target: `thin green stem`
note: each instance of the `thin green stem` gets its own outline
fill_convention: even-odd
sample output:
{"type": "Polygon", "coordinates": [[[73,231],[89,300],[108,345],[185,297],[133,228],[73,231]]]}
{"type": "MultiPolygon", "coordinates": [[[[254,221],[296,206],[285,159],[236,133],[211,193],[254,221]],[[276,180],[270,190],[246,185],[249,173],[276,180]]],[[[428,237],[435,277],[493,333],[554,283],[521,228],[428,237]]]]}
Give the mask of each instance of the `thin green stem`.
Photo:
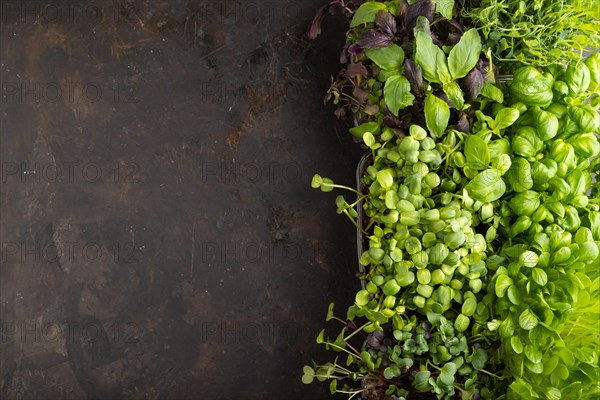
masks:
{"type": "Polygon", "coordinates": [[[505,379],[504,377],[501,377],[490,372],[484,369],[482,369],[478,371],[480,371],[485,373],[501,381],[505,379]]]}
{"type": "Polygon", "coordinates": [[[350,355],[355,358],[360,360],[360,357],[344,348],[332,342],[324,342],[324,343],[342,351],[350,355]]]}
{"type": "Polygon", "coordinates": [[[352,192],[355,193],[360,196],[364,196],[362,194],[353,188],[347,186],[336,184],[322,184],[322,186],[326,186],[335,188],[344,189],[352,192]]]}
{"type": "Polygon", "coordinates": [[[344,340],[345,342],[349,340],[352,337],[363,330],[365,327],[371,324],[371,322],[367,322],[357,329],[352,333],[348,336],[344,338],[344,340]]]}

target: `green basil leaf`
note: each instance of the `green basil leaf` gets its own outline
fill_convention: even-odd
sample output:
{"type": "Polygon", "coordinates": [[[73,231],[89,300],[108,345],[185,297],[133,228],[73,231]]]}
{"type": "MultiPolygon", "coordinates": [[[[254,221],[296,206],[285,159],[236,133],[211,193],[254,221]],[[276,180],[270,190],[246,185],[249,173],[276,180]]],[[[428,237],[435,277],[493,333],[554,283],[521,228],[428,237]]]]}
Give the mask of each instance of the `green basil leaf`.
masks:
{"type": "Polygon", "coordinates": [[[532,215],[539,207],[541,203],[540,197],[540,193],[530,190],[526,190],[515,195],[509,202],[509,206],[512,211],[517,215],[532,215]]]}
{"type": "Polygon", "coordinates": [[[371,59],[376,65],[385,70],[400,70],[404,61],[404,52],[401,47],[397,46],[397,45],[393,43],[385,47],[376,49],[365,49],[365,53],[369,59],[371,59]]]}
{"type": "Polygon", "coordinates": [[[541,74],[538,70],[530,66],[518,68],[513,76],[513,80],[508,83],[508,89],[514,101],[523,103],[528,106],[534,106],[547,107],[552,103],[553,97],[553,79],[547,76],[541,74]]]}
{"type": "Polygon", "coordinates": [[[588,89],[591,80],[590,71],[586,64],[580,62],[578,63],[571,63],[567,69],[566,74],[566,78],[565,80],[569,88],[569,93],[571,97],[577,97],[581,95],[588,89]]]}
{"type": "Polygon", "coordinates": [[[573,197],[585,193],[588,186],[590,182],[591,177],[589,174],[585,174],[580,170],[574,170],[566,177],[566,181],[570,188],[570,196],[573,197]]]}
{"type": "Polygon", "coordinates": [[[493,85],[489,83],[485,83],[480,92],[481,95],[498,103],[503,103],[504,101],[504,97],[503,93],[500,89],[493,85]]]}
{"type": "Polygon", "coordinates": [[[488,147],[490,154],[492,160],[497,158],[503,155],[508,155],[511,153],[510,142],[506,138],[501,138],[488,143],[488,147]]]}
{"type": "Polygon", "coordinates": [[[596,91],[600,90],[600,52],[595,52],[587,57],[584,63],[588,68],[590,72],[590,84],[589,89],[592,91],[596,91]]]}
{"type": "Polygon", "coordinates": [[[468,166],[472,168],[480,170],[487,168],[491,160],[490,158],[490,154],[487,143],[477,135],[471,135],[466,138],[464,145],[464,151],[468,166]]]}
{"type": "Polygon", "coordinates": [[[476,65],[481,52],[481,40],[475,28],[472,28],[465,32],[457,44],[451,50],[448,57],[448,65],[451,76],[455,80],[466,76],[476,65]]]}
{"type": "Polygon", "coordinates": [[[439,73],[449,75],[445,54],[438,46],[434,44],[430,35],[422,31],[415,32],[416,48],[414,60],[416,64],[420,66],[422,70],[424,78],[430,82],[434,83],[438,83],[442,82],[439,73]]]}
{"type": "Polygon", "coordinates": [[[513,151],[517,154],[527,158],[533,158],[544,149],[544,144],[537,134],[536,128],[526,126],[518,129],[512,140],[511,145],[513,151]]]}
{"type": "Polygon", "coordinates": [[[453,18],[452,14],[454,5],[454,0],[432,0],[433,2],[436,6],[436,12],[437,12],[445,18],[449,20],[453,18]]]}
{"type": "Polygon", "coordinates": [[[443,90],[453,104],[456,109],[462,109],[464,105],[464,96],[462,90],[456,81],[453,81],[443,84],[443,90]]]}
{"type": "Polygon", "coordinates": [[[510,126],[518,119],[520,114],[519,110],[515,108],[511,108],[507,107],[499,111],[495,118],[495,125],[496,129],[502,129],[506,128],[510,126]]]}
{"type": "Polygon", "coordinates": [[[382,10],[387,11],[387,7],[384,3],[378,2],[368,2],[361,5],[355,12],[350,24],[350,27],[354,27],[359,25],[368,23],[373,22],[376,20],[377,13],[382,10]]]}
{"type": "Polygon", "coordinates": [[[447,127],[450,116],[450,110],[448,104],[441,99],[431,94],[427,94],[425,101],[424,108],[426,123],[427,127],[434,138],[441,137],[444,133],[447,127]]]}
{"type": "Polygon", "coordinates": [[[505,193],[506,187],[499,171],[495,169],[488,169],[481,172],[470,182],[464,187],[472,199],[486,203],[497,200],[505,193]]]}
{"type": "Polygon", "coordinates": [[[369,132],[370,132],[374,135],[378,135],[380,132],[380,124],[377,122],[365,122],[365,123],[349,129],[349,132],[353,135],[360,138],[363,138],[364,133],[369,132]]]}
{"type": "Polygon", "coordinates": [[[538,134],[542,140],[546,141],[551,139],[557,135],[559,127],[558,117],[553,113],[541,110],[539,107],[534,107],[532,110],[533,117],[536,125],[538,134]]]}
{"type": "Polygon", "coordinates": [[[600,144],[597,136],[593,133],[582,133],[584,134],[573,135],[571,138],[567,139],[567,143],[571,144],[578,155],[587,159],[597,156],[600,152],[600,144]]]}
{"type": "Polygon", "coordinates": [[[568,111],[569,116],[579,127],[584,133],[593,132],[597,132],[600,127],[600,116],[597,109],[589,105],[584,104],[578,106],[570,107],[568,111]]]}
{"type": "Polygon", "coordinates": [[[412,105],[415,98],[410,91],[410,84],[406,77],[398,75],[389,78],[386,82],[384,88],[384,97],[386,105],[393,114],[397,116],[399,110],[408,106],[412,105]]]}

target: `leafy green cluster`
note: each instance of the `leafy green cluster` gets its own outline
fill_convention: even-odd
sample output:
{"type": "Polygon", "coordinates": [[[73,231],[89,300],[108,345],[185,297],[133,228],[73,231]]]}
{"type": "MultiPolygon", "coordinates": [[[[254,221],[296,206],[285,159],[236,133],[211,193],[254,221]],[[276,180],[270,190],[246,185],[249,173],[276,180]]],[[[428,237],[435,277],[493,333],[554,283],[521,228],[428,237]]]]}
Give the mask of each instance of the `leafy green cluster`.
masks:
{"type": "Polygon", "coordinates": [[[463,17],[467,19],[466,24],[477,27],[485,38],[484,49],[490,49],[493,56],[503,67],[505,73],[510,73],[522,64],[542,67],[554,64],[562,66],[565,62],[581,60],[583,52],[600,48],[600,3],[596,0],[466,0],[462,10],[463,17]]]}
{"type": "MultiPolygon", "coordinates": [[[[371,151],[372,163],[364,172],[362,193],[315,174],[311,185],[327,193],[337,187],[352,190],[359,198],[349,204],[343,196],[336,197],[338,213],[346,214],[369,241],[359,261],[365,267],[364,284],[344,318],[334,317],[331,305],[327,319],[337,319],[344,327],[332,341],[322,331],[316,341],[337,352],[348,354],[345,367],[336,362],[304,367],[303,382],[331,380],[330,391],[374,399],[411,399],[423,391],[438,399],[529,399],[594,398],[600,395],[599,345],[600,287],[600,208],[597,185],[592,185],[592,174],[598,171],[600,116],[600,54],[560,66],[511,68],[515,76],[505,85],[497,83],[489,54],[485,55],[477,29],[458,29],[448,8],[439,8],[442,2],[420,1],[364,2],[353,15],[349,34],[352,62],[345,74],[355,87],[357,126],[349,130],[371,151]]],[[[340,100],[344,92],[334,85],[333,96],[340,100]]]]}
{"type": "MultiPolygon", "coordinates": [[[[600,128],[600,116],[597,110],[583,102],[592,95],[588,90],[591,81],[588,66],[598,61],[598,55],[584,63],[570,64],[568,68],[554,68],[543,75],[554,83],[547,94],[550,103],[540,104],[541,94],[515,92],[514,87],[521,85],[520,79],[528,79],[534,72],[527,67],[517,71],[509,90],[514,100],[520,101],[521,115],[502,137],[507,153],[511,155],[512,163],[507,175],[507,190],[499,203],[500,212],[493,225],[499,238],[506,238],[497,251],[503,263],[496,271],[488,289],[496,294],[490,330],[497,329],[502,342],[502,357],[515,379],[509,389],[524,398],[561,398],[561,394],[583,399],[600,396],[597,337],[580,337],[580,345],[564,342],[565,324],[571,320],[573,311],[579,307],[600,306],[600,300],[589,297],[598,285],[600,227],[598,197],[590,199],[585,193],[591,187],[590,159],[600,155],[600,145],[595,134],[600,128]],[[564,86],[565,90],[551,90],[564,86]]],[[[575,322],[571,329],[578,328],[575,322]]]]}

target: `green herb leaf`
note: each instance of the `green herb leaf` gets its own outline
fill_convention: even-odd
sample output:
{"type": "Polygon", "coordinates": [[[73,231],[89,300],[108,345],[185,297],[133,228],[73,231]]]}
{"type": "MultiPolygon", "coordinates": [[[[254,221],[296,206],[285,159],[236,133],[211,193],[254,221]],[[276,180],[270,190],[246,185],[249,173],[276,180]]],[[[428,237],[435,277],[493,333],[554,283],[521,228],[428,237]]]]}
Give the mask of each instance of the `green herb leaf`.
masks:
{"type": "Polygon", "coordinates": [[[415,63],[421,67],[425,79],[433,83],[438,83],[442,82],[442,78],[446,77],[445,81],[448,81],[449,73],[445,54],[439,47],[434,44],[430,35],[422,31],[415,32],[416,46],[416,50],[414,59],[415,63]]]}
{"type": "Polygon", "coordinates": [[[519,337],[520,336],[512,336],[511,335],[510,340],[511,347],[516,354],[521,354],[523,351],[523,345],[519,337]]]}
{"type": "Polygon", "coordinates": [[[387,281],[383,287],[383,293],[387,296],[392,296],[396,294],[400,291],[401,287],[395,279],[389,279],[391,280],[387,281]]]}
{"type": "Polygon", "coordinates": [[[471,358],[471,363],[474,369],[479,370],[483,369],[488,359],[488,356],[486,351],[482,348],[476,348],[475,352],[471,358]]]}
{"type": "Polygon", "coordinates": [[[436,12],[437,12],[445,18],[450,20],[453,16],[452,15],[454,4],[454,0],[432,0],[433,2],[436,6],[436,12]]]}
{"type": "Polygon", "coordinates": [[[447,128],[450,115],[450,110],[448,104],[441,99],[431,94],[428,94],[425,99],[424,109],[426,124],[432,136],[436,138],[442,136],[447,128]]]}
{"type": "Polygon", "coordinates": [[[456,364],[452,362],[447,362],[442,368],[440,374],[438,378],[444,385],[451,386],[454,384],[454,375],[456,374],[457,370],[456,364]]]}
{"type": "Polygon", "coordinates": [[[508,289],[512,284],[513,286],[513,281],[508,275],[504,274],[502,274],[497,277],[495,285],[495,292],[498,297],[501,298],[505,296],[508,289]]]}
{"type": "Polygon", "coordinates": [[[515,122],[516,122],[520,115],[519,110],[515,108],[511,108],[507,107],[499,111],[495,118],[495,129],[504,129],[510,126],[515,122]]]}
{"type": "Polygon", "coordinates": [[[507,172],[506,177],[508,182],[512,187],[515,192],[523,192],[532,188],[533,186],[533,181],[531,169],[531,166],[527,160],[521,157],[513,158],[511,166],[507,172]]]}
{"type": "Polygon", "coordinates": [[[519,396],[523,399],[528,399],[539,398],[539,396],[533,389],[530,384],[526,382],[519,378],[515,378],[517,379],[509,386],[509,391],[511,391],[515,394],[519,396]]]}
{"type": "Polygon", "coordinates": [[[567,69],[566,74],[566,78],[565,80],[569,88],[569,93],[571,97],[577,97],[581,95],[588,89],[591,80],[590,71],[586,64],[581,62],[579,63],[571,63],[567,69]]]}
{"type": "Polygon", "coordinates": [[[520,305],[522,302],[521,298],[521,294],[517,286],[513,285],[508,288],[507,295],[508,297],[510,302],[515,305],[520,305]]]}
{"type": "Polygon", "coordinates": [[[383,188],[387,190],[391,188],[393,184],[394,180],[393,174],[393,170],[388,168],[389,169],[384,169],[377,172],[377,181],[381,186],[383,188]]]}
{"type": "Polygon", "coordinates": [[[419,391],[424,392],[430,390],[429,379],[431,375],[431,371],[420,371],[415,374],[413,383],[413,387],[419,391]]]}
{"type": "Polygon", "coordinates": [[[364,134],[367,132],[370,132],[374,135],[378,135],[381,129],[379,123],[373,121],[370,122],[366,122],[359,125],[355,127],[349,129],[350,133],[355,136],[362,139],[364,134]]]}
{"type": "Polygon", "coordinates": [[[448,57],[448,65],[451,76],[455,80],[466,76],[475,66],[479,58],[481,51],[481,41],[476,29],[472,28],[465,32],[458,43],[451,50],[448,57]]]}
{"type": "Polygon", "coordinates": [[[470,182],[465,187],[465,188],[472,199],[486,203],[488,203],[499,199],[504,193],[506,189],[506,186],[499,171],[495,169],[488,169],[481,172],[470,182]]]}
{"type": "Polygon", "coordinates": [[[541,286],[545,286],[547,284],[548,280],[548,279],[547,275],[545,271],[539,268],[533,268],[532,271],[532,278],[537,284],[541,286]]]}
{"type": "Polygon", "coordinates": [[[501,338],[506,339],[511,337],[514,333],[515,326],[511,316],[510,315],[506,317],[506,318],[500,325],[498,330],[501,338]]]}
{"type": "Polygon", "coordinates": [[[385,104],[394,115],[398,116],[398,111],[408,106],[412,105],[415,98],[410,89],[410,84],[405,76],[395,75],[386,80],[384,88],[384,94],[385,104]]]}
{"type": "Polygon", "coordinates": [[[462,109],[464,105],[464,96],[462,90],[456,81],[451,81],[443,84],[443,90],[453,104],[456,109],[462,109]]]}
{"type": "Polygon", "coordinates": [[[356,294],[355,299],[355,301],[356,305],[360,307],[364,306],[368,303],[370,299],[370,295],[368,291],[366,290],[361,290],[356,294]]]}
{"type": "Polygon", "coordinates": [[[500,89],[493,85],[489,83],[485,83],[487,84],[484,84],[480,92],[481,95],[498,103],[503,103],[504,101],[504,97],[503,93],[500,89]]]}
{"type": "Polygon", "coordinates": [[[519,324],[523,330],[530,330],[536,327],[539,321],[536,315],[534,313],[527,309],[523,311],[519,317],[519,324]]]}
{"type": "Polygon", "coordinates": [[[530,344],[526,344],[528,345],[525,345],[524,350],[526,356],[530,361],[534,363],[538,363],[541,362],[542,358],[542,354],[540,350],[536,347],[530,344]]]}
{"type": "Polygon", "coordinates": [[[313,382],[315,376],[315,372],[314,369],[307,365],[303,367],[303,369],[302,382],[305,384],[309,384],[313,382]]]}
{"type": "Polygon", "coordinates": [[[333,315],[334,309],[334,303],[330,303],[329,307],[328,308],[327,316],[326,317],[326,321],[328,321],[334,318],[334,313],[333,315]]]}
{"type": "Polygon", "coordinates": [[[386,11],[387,7],[384,3],[378,2],[368,2],[361,5],[356,11],[350,23],[350,27],[354,27],[359,25],[368,23],[373,22],[376,20],[377,13],[382,10],[386,11]]]}
{"type": "Polygon", "coordinates": [[[487,168],[490,162],[490,154],[487,143],[477,135],[471,135],[466,138],[464,145],[464,151],[468,166],[472,168],[481,170],[487,168]]]}
{"type": "Polygon", "coordinates": [[[400,70],[404,61],[404,57],[405,57],[403,49],[395,44],[393,43],[385,47],[376,49],[365,49],[365,53],[376,65],[385,70],[400,70]]]}

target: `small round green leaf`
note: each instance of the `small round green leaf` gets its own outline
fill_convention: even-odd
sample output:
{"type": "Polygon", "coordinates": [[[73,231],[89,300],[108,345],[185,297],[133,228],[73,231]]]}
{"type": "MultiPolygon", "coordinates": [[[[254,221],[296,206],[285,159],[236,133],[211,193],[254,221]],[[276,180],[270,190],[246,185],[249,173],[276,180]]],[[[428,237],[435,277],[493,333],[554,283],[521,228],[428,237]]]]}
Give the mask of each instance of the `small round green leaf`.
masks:
{"type": "Polygon", "coordinates": [[[530,330],[536,327],[537,326],[539,321],[537,317],[534,313],[527,309],[523,311],[519,317],[519,324],[523,330],[530,330]]]}
{"type": "Polygon", "coordinates": [[[505,274],[502,274],[497,277],[495,287],[495,292],[497,296],[501,298],[505,296],[507,291],[509,287],[513,285],[513,281],[509,276],[505,274]]]}
{"type": "Polygon", "coordinates": [[[355,299],[355,301],[356,305],[360,307],[364,306],[368,303],[370,299],[370,295],[368,291],[366,290],[361,290],[356,294],[355,299]]]}
{"type": "Polygon", "coordinates": [[[383,287],[383,291],[386,296],[392,296],[396,294],[400,291],[401,287],[395,279],[389,279],[391,280],[387,281],[383,287]]]}

